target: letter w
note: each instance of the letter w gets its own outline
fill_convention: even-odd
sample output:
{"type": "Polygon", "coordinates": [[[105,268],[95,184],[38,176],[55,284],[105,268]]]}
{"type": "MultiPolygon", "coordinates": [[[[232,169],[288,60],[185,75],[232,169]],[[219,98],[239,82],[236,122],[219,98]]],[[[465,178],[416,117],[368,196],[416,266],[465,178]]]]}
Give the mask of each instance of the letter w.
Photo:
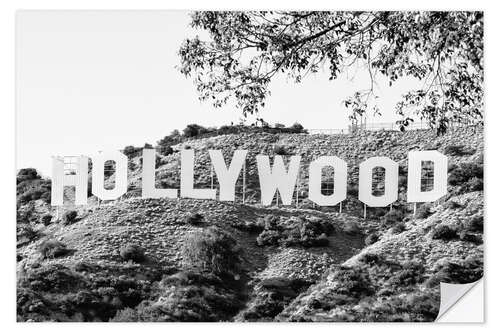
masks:
{"type": "Polygon", "coordinates": [[[265,155],[259,155],[256,157],[261,191],[261,201],[263,205],[270,205],[277,189],[278,190],[282,199],[283,205],[290,205],[292,201],[295,186],[300,166],[301,157],[298,155],[291,156],[288,173],[286,170],[282,156],[274,156],[274,164],[271,171],[269,157],[265,155]]]}

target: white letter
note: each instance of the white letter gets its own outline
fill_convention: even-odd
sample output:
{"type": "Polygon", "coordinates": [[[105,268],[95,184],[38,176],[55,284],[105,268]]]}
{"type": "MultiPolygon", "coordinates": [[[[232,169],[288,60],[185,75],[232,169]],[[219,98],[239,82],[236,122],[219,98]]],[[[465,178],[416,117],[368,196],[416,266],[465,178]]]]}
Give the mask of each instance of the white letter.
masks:
{"type": "Polygon", "coordinates": [[[408,155],[408,185],[407,202],[431,202],[439,199],[447,193],[447,157],[439,152],[434,150],[435,151],[410,151],[408,155]],[[430,191],[421,191],[422,161],[432,161],[434,166],[433,189],[430,191]]]}
{"type": "Polygon", "coordinates": [[[237,150],[235,151],[229,168],[227,168],[221,150],[209,150],[209,154],[220,186],[219,200],[224,201],[235,201],[235,184],[240,173],[247,154],[247,150],[237,150]]]}
{"type": "Polygon", "coordinates": [[[359,200],[361,201],[370,207],[384,207],[396,201],[398,196],[398,164],[392,160],[386,157],[373,157],[363,162],[359,166],[359,200]],[[383,195],[379,196],[374,196],[372,192],[372,176],[374,167],[381,167],[385,169],[384,186],[385,190],[383,195]]]}
{"type": "Polygon", "coordinates": [[[298,173],[300,166],[300,161],[301,157],[298,155],[292,156],[289,164],[288,173],[285,168],[282,156],[278,155],[274,157],[274,164],[271,172],[269,157],[265,155],[256,155],[261,191],[261,200],[263,205],[270,205],[277,189],[278,189],[284,205],[290,205],[293,197],[294,188],[296,183],[298,173]]]}
{"type": "Polygon", "coordinates": [[[313,161],[309,167],[309,199],[320,206],[333,206],[344,200],[346,198],[347,186],[347,163],[338,157],[332,156],[323,156],[313,161]],[[322,169],[327,166],[330,166],[334,168],[334,192],[330,195],[323,195],[321,191],[322,169]]]}
{"type": "Polygon", "coordinates": [[[118,198],[127,191],[127,174],[128,160],[127,156],[118,151],[110,151],[106,152],[101,152],[92,158],[93,165],[92,166],[92,193],[102,200],[114,200],[118,198]],[[114,189],[104,189],[104,165],[106,161],[115,161],[114,185],[114,189]]]}
{"type": "Polygon", "coordinates": [[[194,180],[193,182],[194,174],[194,150],[181,150],[181,197],[185,197],[199,199],[216,199],[216,190],[212,189],[194,189],[194,180]]]}
{"type": "Polygon", "coordinates": [[[155,176],[156,154],[154,149],[143,149],[142,159],[143,163],[142,170],[142,198],[161,198],[165,197],[173,199],[177,198],[177,189],[157,189],[155,186],[155,176]]]}
{"type": "Polygon", "coordinates": [[[64,157],[53,157],[52,161],[53,163],[52,170],[51,193],[51,206],[63,206],[64,186],[75,186],[75,205],[87,205],[88,175],[88,157],[84,156],[80,156],[76,158],[76,175],[68,175],[64,174],[64,157]]]}

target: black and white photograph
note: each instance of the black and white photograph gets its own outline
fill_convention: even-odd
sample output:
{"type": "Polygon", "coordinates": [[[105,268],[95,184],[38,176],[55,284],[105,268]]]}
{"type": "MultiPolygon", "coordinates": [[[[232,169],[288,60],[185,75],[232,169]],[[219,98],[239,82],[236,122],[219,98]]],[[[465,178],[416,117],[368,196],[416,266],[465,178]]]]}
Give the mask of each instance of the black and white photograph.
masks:
{"type": "Polygon", "coordinates": [[[16,322],[436,322],[471,288],[483,278],[484,167],[484,11],[311,11],[304,11],[88,10],[18,10],[15,17],[16,103],[16,322]]]}

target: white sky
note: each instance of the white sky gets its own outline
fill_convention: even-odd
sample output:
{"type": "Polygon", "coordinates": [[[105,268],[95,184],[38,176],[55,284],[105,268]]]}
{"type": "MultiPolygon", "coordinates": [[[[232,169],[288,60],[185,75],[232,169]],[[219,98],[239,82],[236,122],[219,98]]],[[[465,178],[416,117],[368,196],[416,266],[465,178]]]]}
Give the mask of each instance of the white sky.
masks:
{"type": "MultiPolygon", "coordinates": [[[[196,33],[188,27],[189,19],[188,12],[180,11],[19,11],[16,25],[17,96],[17,168],[36,167],[45,175],[50,175],[52,155],[93,154],[99,150],[120,149],[127,145],[141,146],[146,142],[153,144],[174,129],[182,130],[189,122],[213,127],[240,121],[241,113],[230,105],[222,109],[213,109],[209,103],[200,103],[194,84],[179,73],[175,66],[179,65],[178,49],[183,39],[196,33]]],[[[271,124],[278,122],[290,125],[297,121],[309,129],[326,128],[346,128],[348,123],[347,112],[341,102],[356,90],[368,88],[368,74],[362,71],[356,74],[352,73],[334,81],[328,81],[326,73],[319,73],[298,84],[279,78],[271,84],[272,94],[260,116],[271,124]]],[[[398,120],[393,108],[403,92],[416,85],[414,81],[406,80],[390,87],[385,83],[379,83],[379,106],[382,116],[370,121],[385,122],[398,120]]]]}

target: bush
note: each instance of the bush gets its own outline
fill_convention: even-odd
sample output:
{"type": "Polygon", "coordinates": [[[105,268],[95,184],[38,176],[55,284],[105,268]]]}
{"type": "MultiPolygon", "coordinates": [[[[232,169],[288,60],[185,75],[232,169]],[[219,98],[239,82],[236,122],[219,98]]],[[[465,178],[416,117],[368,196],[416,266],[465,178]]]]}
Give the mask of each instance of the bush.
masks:
{"type": "Polygon", "coordinates": [[[458,238],[457,231],[454,229],[446,225],[442,224],[436,226],[434,230],[432,232],[432,239],[450,240],[458,238]]]}
{"type": "MultiPolygon", "coordinates": [[[[258,283],[255,289],[258,291],[245,310],[240,315],[245,321],[273,321],[277,315],[282,312],[285,307],[297,296],[311,285],[311,281],[308,281],[300,279],[293,279],[281,277],[275,277],[271,278],[265,279],[258,283]]],[[[239,315],[236,319],[236,321],[240,321],[239,315]]]]}
{"type": "Polygon", "coordinates": [[[439,312],[440,299],[439,298],[439,293],[431,289],[424,289],[398,295],[394,295],[384,298],[383,302],[376,298],[361,302],[359,306],[347,317],[342,314],[334,316],[334,320],[341,321],[355,321],[378,322],[430,322],[435,320],[439,312]]]}
{"type": "Polygon", "coordinates": [[[466,230],[462,230],[459,235],[460,240],[470,242],[476,244],[482,244],[483,242],[482,236],[481,235],[473,234],[469,232],[466,230]]]}
{"type": "Polygon", "coordinates": [[[402,222],[404,218],[404,214],[401,210],[393,209],[383,216],[381,220],[382,221],[382,225],[387,226],[391,226],[399,222],[402,222]]]}
{"type": "Polygon", "coordinates": [[[278,227],[279,219],[278,217],[274,215],[268,214],[263,219],[259,219],[262,221],[258,224],[262,224],[263,225],[265,229],[274,229],[278,227]]]}
{"type": "Polygon", "coordinates": [[[17,291],[18,291],[17,306],[18,319],[25,321],[107,321],[115,316],[117,310],[125,308],[134,308],[143,300],[152,296],[152,284],[161,278],[163,271],[159,270],[144,269],[135,267],[131,269],[114,265],[106,266],[83,263],[79,266],[86,266],[87,270],[80,270],[59,264],[46,264],[26,270],[24,277],[18,280],[17,291]]]}
{"type": "Polygon", "coordinates": [[[374,253],[365,253],[359,258],[359,262],[363,264],[366,264],[371,266],[373,265],[377,265],[385,261],[385,260],[380,254],[374,253]]]}
{"type": "Polygon", "coordinates": [[[162,146],[159,151],[161,154],[167,156],[173,154],[174,151],[172,147],[170,146],[162,146]]]}
{"type": "Polygon", "coordinates": [[[378,237],[377,233],[370,233],[365,239],[365,244],[368,246],[375,243],[379,240],[379,235],[378,237]]]}
{"type": "Polygon", "coordinates": [[[184,137],[189,138],[195,137],[203,134],[207,133],[207,129],[204,127],[200,125],[196,124],[189,124],[183,131],[183,133],[184,137]]]}
{"type": "Polygon", "coordinates": [[[39,253],[41,254],[43,259],[54,258],[59,257],[67,254],[72,251],[68,249],[67,249],[66,245],[63,243],[59,241],[51,239],[52,240],[47,240],[41,243],[38,248],[39,253]]]}
{"type": "Polygon", "coordinates": [[[463,207],[457,202],[452,200],[450,200],[448,201],[443,205],[445,207],[443,208],[451,209],[455,209],[463,207]]]}
{"type": "Polygon", "coordinates": [[[18,246],[20,245],[24,245],[36,239],[41,235],[36,231],[33,228],[30,224],[18,224],[16,229],[17,233],[17,238],[18,246]]]}
{"type": "Polygon", "coordinates": [[[273,149],[274,154],[279,155],[286,155],[288,154],[287,150],[284,146],[280,145],[275,145],[273,149]]]}
{"type": "Polygon", "coordinates": [[[50,201],[51,185],[51,181],[46,179],[42,179],[35,169],[30,168],[19,170],[16,179],[16,184],[17,206],[19,207],[32,201],[41,199],[47,203],[51,202],[50,201]]]}
{"type": "Polygon", "coordinates": [[[194,225],[198,225],[202,224],[204,219],[203,215],[202,215],[198,213],[191,213],[186,216],[185,221],[186,224],[194,225]]]}
{"type": "Polygon", "coordinates": [[[401,222],[397,222],[392,228],[392,232],[395,234],[398,234],[406,230],[405,223],[401,222]]]}
{"type": "Polygon", "coordinates": [[[136,148],[133,146],[126,146],[123,150],[123,154],[127,156],[130,159],[137,156],[139,153],[140,152],[140,148],[136,148]]]}
{"type": "Polygon", "coordinates": [[[431,287],[437,285],[441,282],[457,284],[462,284],[474,282],[483,277],[483,260],[482,256],[470,256],[463,260],[447,260],[439,265],[437,268],[437,272],[426,281],[426,285],[431,287]]]}
{"type": "Polygon", "coordinates": [[[428,205],[424,204],[422,205],[421,205],[416,209],[416,213],[415,216],[417,219],[424,219],[432,215],[432,213],[428,205]]]}
{"type": "Polygon", "coordinates": [[[333,274],[328,280],[334,281],[334,287],[336,293],[353,297],[359,298],[359,297],[372,295],[374,291],[370,281],[369,276],[365,271],[359,268],[348,267],[344,267],[340,266],[333,274]]]}
{"type": "Polygon", "coordinates": [[[35,168],[23,168],[25,169],[20,169],[17,174],[16,181],[17,179],[17,184],[24,181],[31,180],[40,179],[41,177],[35,168]]]}
{"type": "Polygon", "coordinates": [[[482,215],[475,215],[470,218],[464,222],[464,227],[467,231],[478,232],[482,233],[483,231],[483,226],[484,220],[482,215]]]}
{"type": "Polygon", "coordinates": [[[425,267],[419,262],[410,261],[403,263],[401,270],[393,273],[389,279],[384,283],[390,287],[396,287],[411,286],[423,282],[423,275],[425,271],[425,267]]]}
{"type": "Polygon", "coordinates": [[[121,258],[126,261],[132,261],[138,263],[144,262],[146,260],[145,251],[143,248],[137,245],[133,244],[128,244],[122,247],[121,246],[119,253],[121,258]]]}
{"type": "Polygon", "coordinates": [[[78,214],[77,211],[73,210],[69,210],[64,213],[62,217],[63,224],[67,225],[70,224],[74,223],[78,214]]]}
{"type": "Polygon", "coordinates": [[[308,132],[304,130],[304,128],[301,124],[296,122],[291,127],[290,125],[290,130],[295,133],[305,133],[308,132]]]}
{"type": "Polygon", "coordinates": [[[48,214],[46,214],[41,217],[41,223],[42,223],[46,226],[50,224],[52,219],[52,215],[48,214]]]}
{"type": "Polygon", "coordinates": [[[187,236],[182,250],[183,266],[189,269],[193,269],[210,272],[216,274],[235,274],[241,270],[241,262],[240,251],[235,240],[227,233],[212,226],[211,228],[195,232],[187,236]]]}
{"type": "Polygon", "coordinates": [[[359,225],[354,221],[346,221],[343,226],[343,231],[348,234],[360,234],[361,232],[359,225]]]}
{"type": "Polygon", "coordinates": [[[347,195],[355,197],[359,196],[358,195],[359,189],[358,185],[354,184],[348,184],[347,189],[347,195]]]}
{"type": "Polygon", "coordinates": [[[259,234],[256,240],[258,246],[267,246],[278,245],[283,236],[283,235],[280,231],[274,230],[265,230],[259,234]]]}
{"type": "Polygon", "coordinates": [[[287,220],[281,220],[277,217],[269,214],[263,219],[259,219],[259,227],[263,225],[264,229],[259,235],[256,240],[258,246],[277,245],[291,246],[300,245],[306,247],[326,246],[329,242],[327,236],[331,234],[334,230],[333,225],[327,221],[312,217],[293,217],[287,220]]]}
{"type": "Polygon", "coordinates": [[[472,152],[471,151],[466,149],[464,145],[447,145],[449,146],[445,147],[444,152],[445,155],[454,156],[463,156],[472,154],[472,152]]]}
{"type": "MultiPolygon", "coordinates": [[[[17,202],[18,206],[29,203],[31,201],[35,201],[41,199],[45,201],[46,203],[50,202],[50,190],[49,185],[45,184],[33,184],[34,187],[29,189],[22,193],[17,196],[17,202]]],[[[21,186],[25,183],[21,183],[20,186],[21,186]]],[[[34,182],[39,182],[38,180],[34,182]]]]}
{"type": "Polygon", "coordinates": [[[221,278],[209,272],[196,272],[188,270],[164,278],[159,284],[162,291],[157,301],[145,300],[136,307],[119,311],[112,321],[170,322],[188,322],[229,321],[243,306],[242,298],[235,287],[236,283],[221,278]]]}
{"type": "Polygon", "coordinates": [[[319,219],[299,219],[296,223],[296,229],[298,226],[298,234],[297,229],[293,230],[289,235],[288,239],[292,238],[292,245],[296,243],[306,247],[321,246],[326,246],[329,242],[327,237],[333,230],[333,226],[327,222],[319,219]],[[295,236],[299,237],[298,241],[295,236]]]}
{"type": "Polygon", "coordinates": [[[467,187],[469,191],[482,191],[484,190],[484,186],[483,179],[482,179],[475,177],[471,179],[470,179],[467,184],[467,187]]]}
{"type": "Polygon", "coordinates": [[[449,171],[448,183],[453,186],[458,186],[464,191],[478,191],[483,190],[483,164],[478,162],[469,162],[450,166],[449,171]]]}

